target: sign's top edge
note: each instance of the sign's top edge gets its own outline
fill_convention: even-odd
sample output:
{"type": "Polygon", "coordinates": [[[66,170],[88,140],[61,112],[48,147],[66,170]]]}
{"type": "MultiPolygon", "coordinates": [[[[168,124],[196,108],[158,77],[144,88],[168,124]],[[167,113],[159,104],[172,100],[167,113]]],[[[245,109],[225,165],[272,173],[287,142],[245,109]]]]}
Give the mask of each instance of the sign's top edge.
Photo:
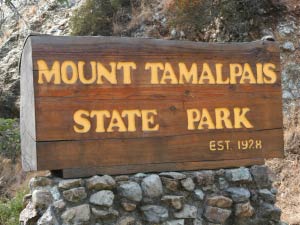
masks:
{"type": "Polygon", "coordinates": [[[247,42],[204,42],[185,40],[177,40],[159,39],[148,37],[129,37],[107,36],[74,36],[62,35],[64,36],[58,35],[52,35],[37,33],[31,33],[26,37],[25,42],[30,38],[40,38],[47,37],[48,41],[50,39],[54,40],[54,39],[58,40],[69,39],[77,40],[79,39],[100,40],[98,39],[104,40],[108,40],[112,42],[116,41],[116,42],[121,40],[126,41],[133,41],[131,40],[140,41],[146,41],[155,43],[184,44],[194,44],[198,45],[200,44],[204,46],[206,45],[209,46],[213,45],[217,46],[228,45],[247,45],[264,44],[264,43],[277,45],[277,41],[263,40],[258,40],[247,42]]]}

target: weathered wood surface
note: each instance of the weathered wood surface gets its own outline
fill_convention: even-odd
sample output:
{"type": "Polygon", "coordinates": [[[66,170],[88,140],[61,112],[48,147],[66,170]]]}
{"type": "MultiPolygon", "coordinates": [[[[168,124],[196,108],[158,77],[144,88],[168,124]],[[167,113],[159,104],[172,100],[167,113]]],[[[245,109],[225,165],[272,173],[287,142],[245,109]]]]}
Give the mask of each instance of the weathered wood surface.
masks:
{"type": "MultiPolygon", "coordinates": [[[[37,162],[29,166],[23,163],[24,170],[57,170],[64,169],[63,176],[70,177],[77,174],[90,175],[94,173],[107,173],[111,174],[169,170],[182,170],[247,165],[262,162],[264,158],[283,157],[282,113],[279,52],[276,43],[259,41],[250,43],[215,44],[189,42],[123,38],[85,37],[65,37],[35,36],[28,39],[24,49],[21,67],[22,111],[21,124],[30,124],[30,129],[26,131],[28,135],[22,135],[22,143],[23,159],[37,162]],[[146,62],[170,63],[176,75],[179,75],[178,62],[185,63],[189,69],[193,63],[197,63],[200,74],[203,63],[210,65],[213,74],[217,73],[213,65],[217,63],[223,64],[223,74],[230,74],[228,64],[249,64],[254,72],[256,63],[271,63],[276,65],[276,82],[269,84],[194,84],[190,83],[180,84],[154,84],[150,82],[150,71],[145,69],[146,62]],[[37,61],[43,59],[50,69],[55,61],[63,62],[67,60],[74,62],[84,61],[87,65],[92,61],[100,62],[108,68],[109,62],[136,62],[136,69],[131,71],[131,84],[124,84],[122,77],[122,70],[117,71],[117,84],[112,84],[104,79],[103,84],[83,84],[78,81],[73,84],[55,84],[51,82],[39,84],[39,68],[37,61]],[[91,125],[90,131],[85,133],[75,133],[73,113],[78,109],[93,110],[109,110],[156,109],[158,113],[155,117],[155,123],[159,125],[159,130],[149,132],[141,129],[141,118],[135,118],[136,132],[95,132],[96,126],[95,118],[89,118],[91,125]],[[222,108],[247,107],[252,110],[246,115],[254,128],[187,130],[187,109],[198,109],[207,108],[213,119],[215,115],[214,108],[222,108]],[[224,141],[230,139],[230,147],[226,150],[210,150],[209,141],[224,141]],[[258,148],[252,146],[243,150],[238,148],[238,141],[250,140],[261,141],[262,145],[258,148]]],[[[87,75],[92,73],[91,67],[86,66],[84,71],[87,75]]],[[[111,122],[105,119],[105,128],[111,122]]],[[[128,126],[125,117],[124,124],[128,126]]]]}

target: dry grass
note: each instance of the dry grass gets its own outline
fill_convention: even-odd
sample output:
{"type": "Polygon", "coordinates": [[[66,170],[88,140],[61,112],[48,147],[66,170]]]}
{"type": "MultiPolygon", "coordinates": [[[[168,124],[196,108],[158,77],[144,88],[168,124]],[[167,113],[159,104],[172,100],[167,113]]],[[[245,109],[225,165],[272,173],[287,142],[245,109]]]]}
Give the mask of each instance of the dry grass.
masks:
{"type": "Polygon", "coordinates": [[[284,133],[285,145],[285,153],[286,155],[284,159],[276,159],[268,160],[267,164],[274,174],[274,185],[278,190],[277,201],[277,205],[282,211],[282,220],[287,222],[291,225],[300,225],[300,106],[299,102],[295,102],[289,109],[287,115],[284,120],[284,125],[285,129],[284,133]]]}
{"type": "Polygon", "coordinates": [[[35,176],[45,175],[48,171],[43,171],[27,173],[22,170],[22,167],[20,161],[15,162],[15,163],[10,159],[5,158],[1,156],[0,157],[0,197],[3,198],[11,198],[16,195],[14,194],[20,190],[27,189],[29,182],[30,179],[35,176]]]}
{"type": "Polygon", "coordinates": [[[274,159],[267,161],[267,164],[275,174],[275,178],[274,187],[278,188],[277,201],[277,205],[282,211],[282,215],[281,219],[287,222],[291,225],[300,225],[300,159],[299,161],[300,156],[295,154],[288,154],[285,159],[274,159]]]}

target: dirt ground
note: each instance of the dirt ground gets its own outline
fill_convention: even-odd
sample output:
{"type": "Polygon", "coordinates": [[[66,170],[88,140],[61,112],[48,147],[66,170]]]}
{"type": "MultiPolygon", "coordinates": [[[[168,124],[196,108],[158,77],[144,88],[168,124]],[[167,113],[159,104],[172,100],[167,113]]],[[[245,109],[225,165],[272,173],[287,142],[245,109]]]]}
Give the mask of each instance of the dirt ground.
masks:
{"type": "Polygon", "coordinates": [[[282,211],[282,220],[289,223],[291,225],[300,225],[300,102],[290,109],[288,118],[284,117],[284,125],[285,129],[284,133],[285,147],[285,159],[274,159],[266,161],[267,167],[268,165],[272,172],[273,173],[274,185],[278,190],[277,199],[277,205],[282,211]]]}

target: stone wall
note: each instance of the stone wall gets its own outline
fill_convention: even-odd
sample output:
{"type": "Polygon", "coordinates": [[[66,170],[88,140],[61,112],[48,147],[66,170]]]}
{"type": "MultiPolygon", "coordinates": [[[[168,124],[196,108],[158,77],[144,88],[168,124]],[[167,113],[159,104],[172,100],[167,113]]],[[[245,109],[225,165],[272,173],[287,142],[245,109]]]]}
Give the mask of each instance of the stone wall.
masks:
{"type": "Polygon", "coordinates": [[[84,179],[63,179],[56,177],[38,177],[31,179],[29,186],[31,194],[27,195],[24,200],[27,205],[20,215],[21,224],[55,225],[60,224],[99,224],[135,225],[150,224],[177,225],[218,225],[222,224],[233,225],[284,225],[280,220],[281,210],[274,205],[276,200],[276,191],[272,186],[267,166],[253,166],[248,168],[208,170],[181,172],[169,172],[145,174],[139,173],[134,175],[110,176],[95,176],[84,179]]]}

